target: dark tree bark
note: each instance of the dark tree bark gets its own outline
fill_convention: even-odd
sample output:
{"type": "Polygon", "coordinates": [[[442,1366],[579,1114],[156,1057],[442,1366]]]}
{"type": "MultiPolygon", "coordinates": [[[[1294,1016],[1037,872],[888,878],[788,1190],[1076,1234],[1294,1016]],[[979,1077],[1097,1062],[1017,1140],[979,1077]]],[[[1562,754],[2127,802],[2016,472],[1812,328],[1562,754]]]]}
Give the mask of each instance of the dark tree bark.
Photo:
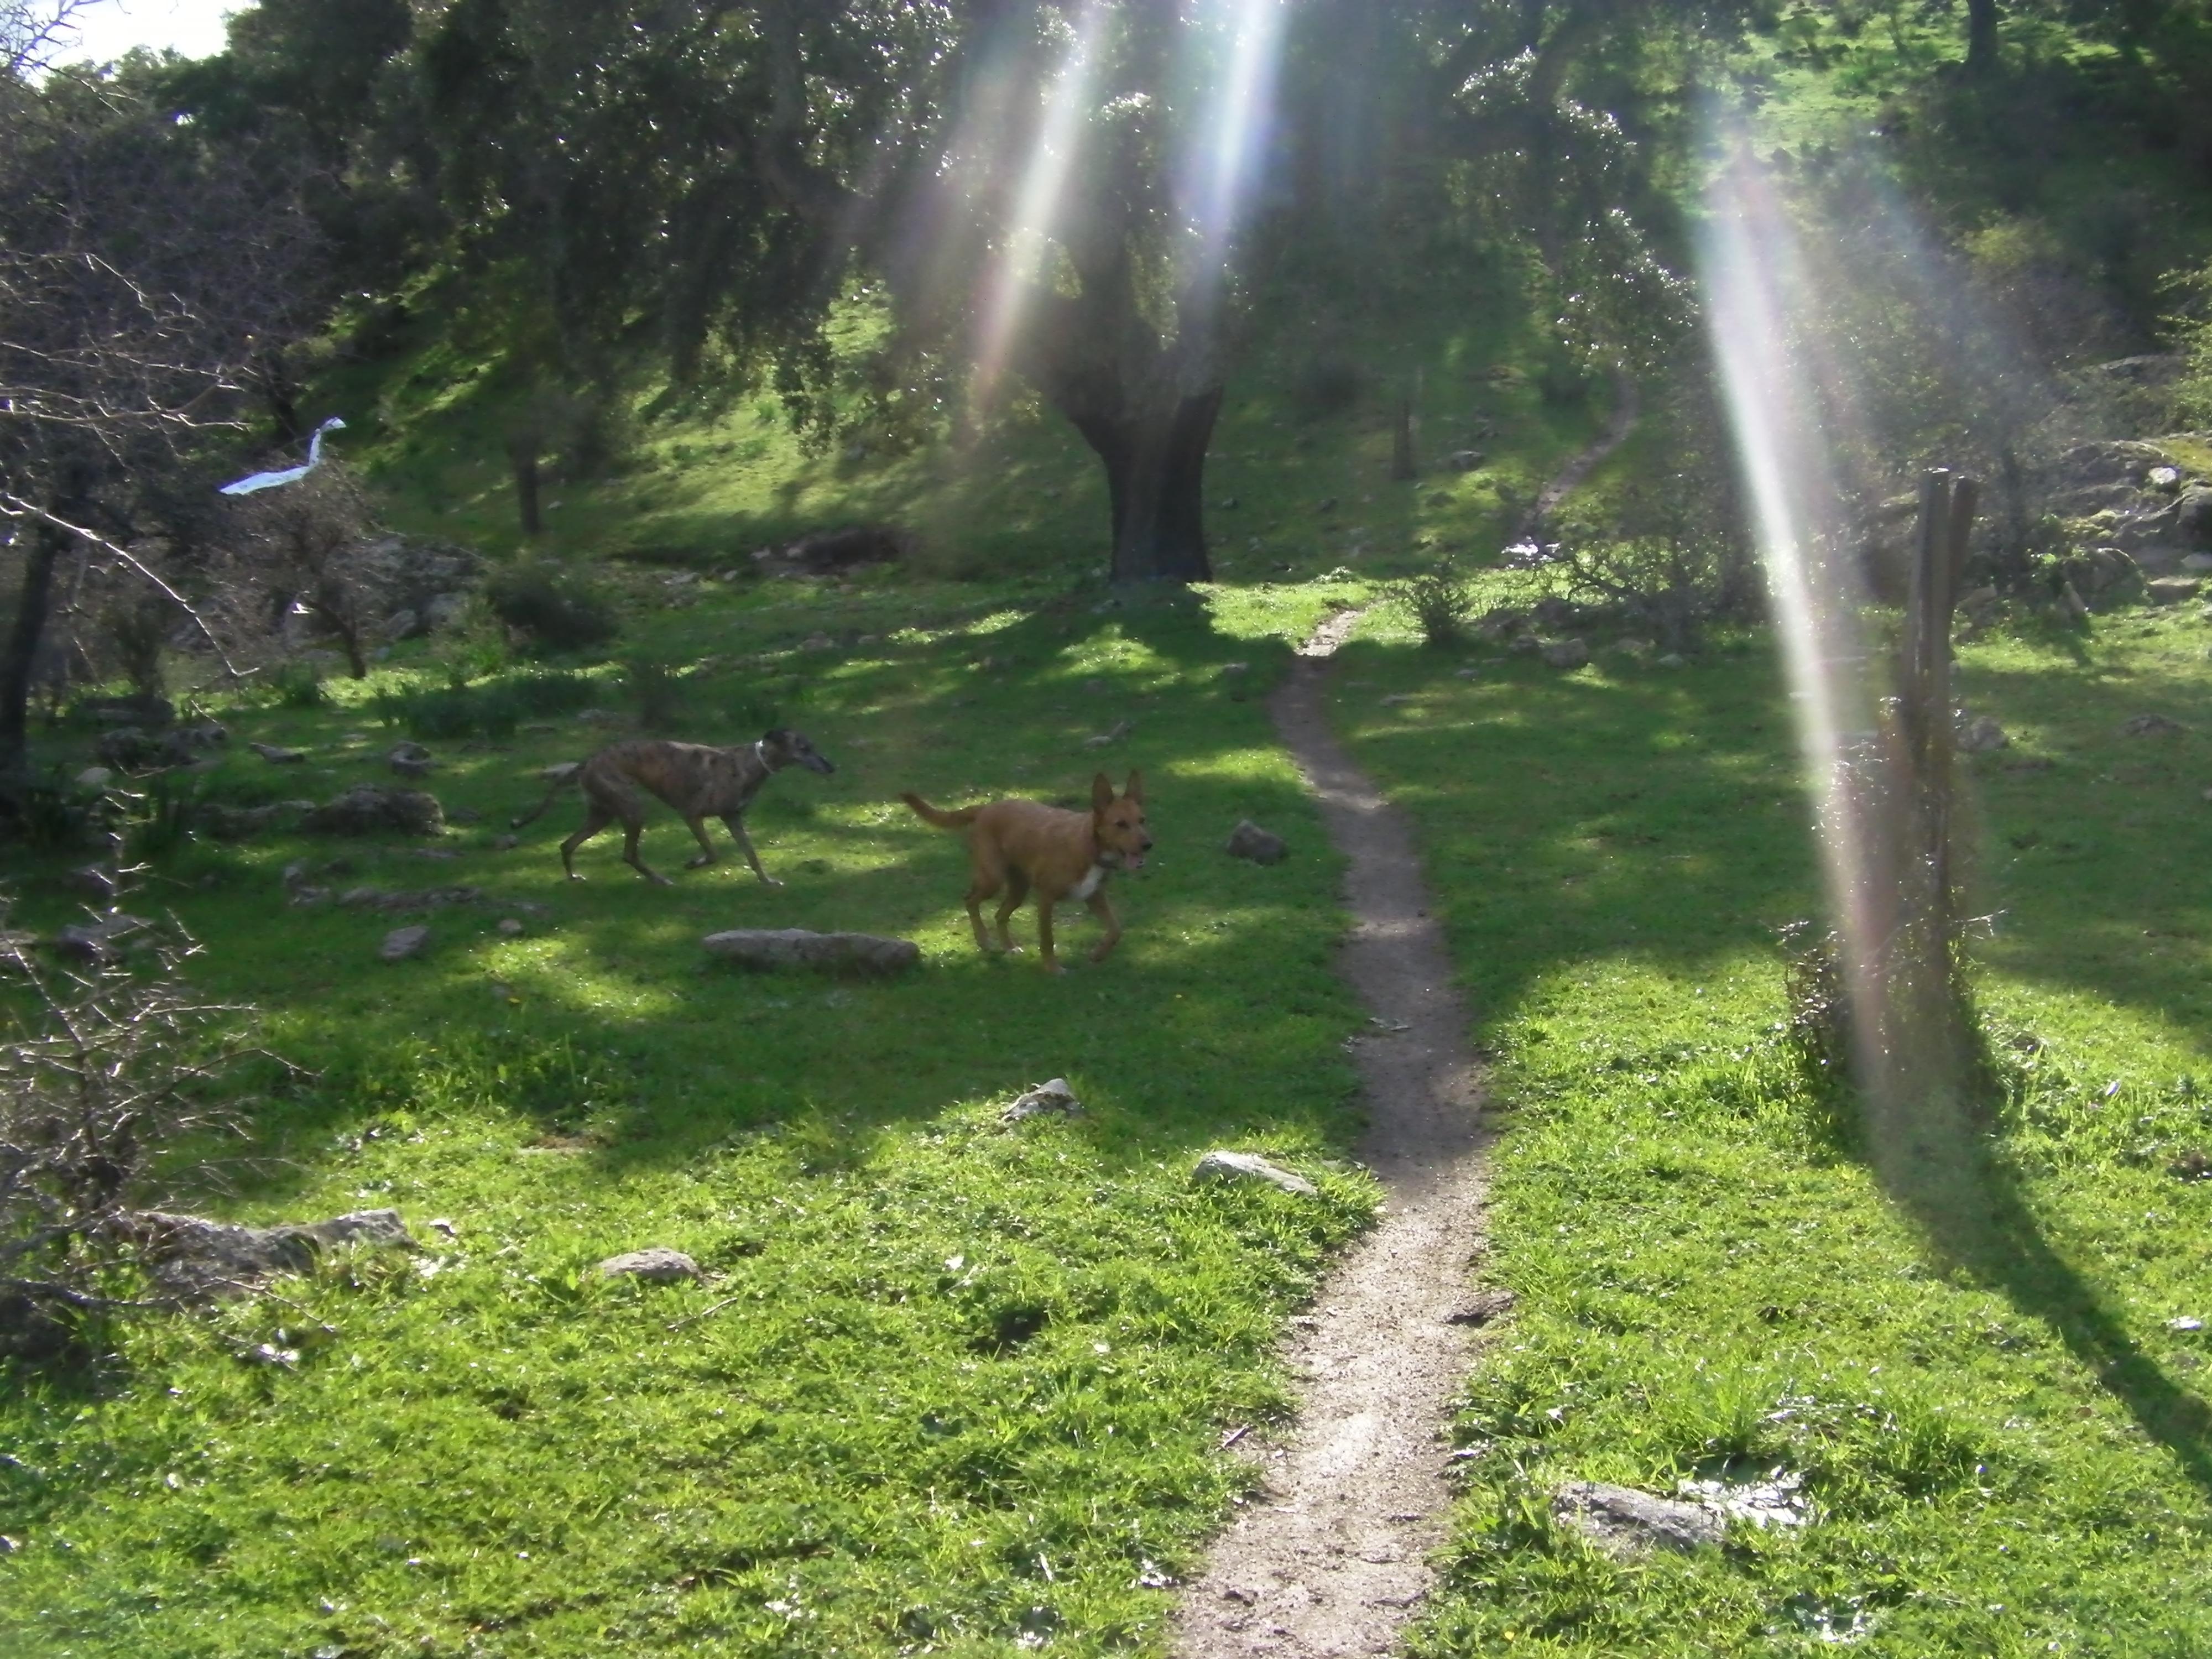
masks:
{"type": "Polygon", "coordinates": [[[0,795],[10,793],[26,780],[29,693],[38,651],[52,605],[54,574],[70,538],[56,527],[40,522],[29,532],[31,541],[15,611],[0,659],[0,795]]]}
{"type": "Polygon", "coordinates": [[[1060,409],[1099,458],[1107,475],[1112,526],[1111,576],[1115,582],[1206,580],[1212,578],[1203,521],[1203,475],[1206,456],[1224,392],[1218,386],[1141,408],[1119,419],[1064,405],[1060,409]]]}
{"type": "Polygon", "coordinates": [[[1965,68],[1971,75],[1980,76],[1993,73],[1998,64],[1998,43],[1999,0],[1968,0],[1968,48],[1965,68]]]}
{"type": "Polygon", "coordinates": [[[1414,444],[1414,428],[1412,397],[1401,396],[1397,410],[1393,435],[1393,452],[1390,476],[1394,481],[1404,482],[1416,479],[1419,474],[1414,444]]]}
{"type": "Polygon", "coordinates": [[[516,492],[520,526],[525,536],[534,538],[541,533],[540,483],[538,455],[533,451],[517,447],[511,450],[510,458],[516,492]]]}

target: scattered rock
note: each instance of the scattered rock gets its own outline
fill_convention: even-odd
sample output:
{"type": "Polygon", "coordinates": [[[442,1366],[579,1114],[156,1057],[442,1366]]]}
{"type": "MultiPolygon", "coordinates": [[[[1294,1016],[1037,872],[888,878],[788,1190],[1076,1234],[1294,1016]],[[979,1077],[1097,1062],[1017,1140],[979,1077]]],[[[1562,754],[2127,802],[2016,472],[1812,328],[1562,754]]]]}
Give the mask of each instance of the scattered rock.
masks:
{"type": "Polygon", "coordinates": [[[1465,449],[1451,453],[1445,457],[1445,464],[1453,470],[1463,472],[1473,471],[1482,465],[1486,458],[1484,452],[1475,449],[1465,449]]]}
{"type": "Polygon", "coordinates": [[[1732,1482],[1716,1479],[1684,1480],[1677,1488],[1689,1501],[1699,1503],[1724,1519],[1741,1519],[1758,1526],[1802,1527],[1810,1519],[1808,1506],[1802,1492],[1804,1475],[1777,1467],[1763,1480],[1732,1482]]]}
{"type": "Polygon", "coordinates": [[[217,840],[241,841],[264,831],[285,818],[301,816],[313,810],[313,802],[294,799],[253,807],[237,807],[213,802],[198,804],[192,813],[194,828],[203,828],[217,840]]]}
{"type": "Polygon", "coordinates": [[[894,526],[846,526],[811,532],[777,550],[763,550],[754,556],[771,570],[787,574],[833,574],[860,568],[900,561],[913,556],[919,540],[912,532],[894,526]]]}
{"type": "Polygon", "coordinates": [[[394,963],[416,957],[425,948],[431,929],[424,923],[392,930],[386,936],[379,949],[380,958],[387,963],[394,963]]]}
{"type": "Polygon", "coordinates": [[[387,752],[386,758],[390,769],[401,776],[419,777],[429,772],[436,764],[430,750],[417,743],[404,742],[396,745],[387,752]]]}
{"type": "Polygon", "coordinates": [[[921,960],[919,946],[912,941],[853,933],[820,933],[788,928],[731,930],[706,936],[702,944],[709,952],[751,968],[769,969],[799,968],[852,971],[884,976],[914,968],[921,960]]]}
{"type": "Polygon", "coordinates": [[[1585,665],[1589,662],[1589,652],[1586,642],[1581,639],[1571,637],[1545,644],[1540,648],[1542,659],[1548,666],[1563,671],[1571,671],[1585,665]]]}
{"type": "Polygon", "coordinates": [[[97,963],[113,960],[118,942],[153,926],[149,921],[119,911],[114,911],[87,923],[64,925],[56,932],[53,943],[58,953],[83,962],[97,963]]]}
{"type": "Polygon", "coordinates": [[[435,797],[427,793],[361,783],[306,814],[301,828],[318,834],[363,835],[390,831],[416,835],[441,835],[445,829],[442,810],[435,797]]]}
{"type": "Polygon", "coordinates": [[[1512,1291],[1500,1288],[1478,1292],[1468,1304],[1447,1316],[1446,1322],[1479,1328],[1488,1324],[1511,1309],[1516,1298],[1512,1291]]]}
{"type": "Polygon", "coordinates": [[[1638,637],[1629,637],[1615,641],[1605,648],[1610,653],[1626,657],[1640,663],[1653,655],[1656,648],[1653,641],[1638,637]]]}
{"type": "Polygon", "coordinates": [[[1337,498],[1332,496],[1322,500],[1314,509],[1317,514],[1328,514],[1334,512],[1338,506],[1337,498]]]}
{"type": "Polygon", "coordinates": [[[421,607],[424,631],[448,630],[464,619],[468,607],[468,595],[463,592],[448,592],[432,594],[421,607]]]}
{"type": "Polygon", "coordinates": [[[834,649],[837,641],[827,633],[818,632],[807,637],[802,643],[800,649],[811,652],[834,649]]]}
{"type": "Polygon", "coordinates": [[[1000,1122],[1010,1125],[1042,1113],[1053,1113],[1066,1117],[1080,1114],[1083,1109],[1064,1078],[1054,1078],[1018,1097],[1000,1113],[1000,1122]]]}
{"type": "Polygon", "coordinates": [[[1256,1155],[1216,1148],[1203,1154],[1194,1167],[1193,1179],[1211,1182],[1231,1181],[1260,1181],[1299,1196],[1318,1196],[1318,1189],[1304,1178],[1256,1155]]]}
{"type": "Polygon", "coordinates": [[[303,763],[307,758],[307,751],[252,741],[247,746],[266,763],[278,765],[303,763]]]}
{"type": "MultiPolygon", "coordinates": [[[[579,723],[595,725],[620,724],[623,717],[617,712],[596,708],[588,708],[577,712],[572,718],[579,723]]],[[[572,769],[580,767],[581,763],[573,763],[572,769]]]]}
{"type": "Polygon", "coordinates": [[[126,771],[143,771],[193,764],[203,750],[227,743],[228,731],[219,722],[206,721],[156,734],[137,726],[119,726],[105,732],[95,744],[95,757],[103,765],[126,771]]]}
{"type": "Polygon", "coordinates": [[[349,889],[340,896],[339,902],[343,908],[368,908],[392,913],[436,909],[478,902],[483,899],[482,890],[476,886],[459,885],[435,889],[385,890],[367,884],[349,889]]]}
{"type": "Polygon", "coordinates": [[[1230,855],[1245,859],[1263,866],[1271,866],[1282,860],[1288,854],[1287,844],[1282,838],[1248,820],[1240,820],[1225,844],[1225,850],[1230,855]]]}
{"type": "Polygon", "coordinates": [[[157,731],[170,725],[174,720],[174,706],[163,697],[128,696],[88,698],[74,704],[71,713],[106,726],[131,726],[157,731]]]}
{"type": "Polygon", "coordinates": [[[525,924],[518,919],[506,917],[498,922],[496,931],[503,937],[512,938],[520,936],[525,931],[525,924]]]}
{"type": "Polygon", "coordinates": [[[1966,719],[1962,711],[1956,738],[1956,747],[1963,753],[1979,753],[1990,751],[2006,747],[2009,743],[2008,736],[1993,717],[1985,714],[1966,719]]]}
{"type": "Polygon", "coordinates": [[[2179,490],[2182,479],[2182,474],[2179,469],[2170,465],[2161,465],[2150,467],[2144,476],[2145,488],[2163,493],[2173,493],[2179,490]]]}
{"type": "Polygon", "coordinates": [[[1617,1557],[1633,1555],[1657,1547],[1686,1551],[1723,1541],[1726,1524],[1718,1512],[1701,1503],[1665,1498],[1633,1489],[1597,1482],[1577,1482],[1561,1486],[1554,1495],[1553,1515],[1558,1521],[1581,1532],[1617,1557]]]}
{"type": "Polygon", "coordinates": [[[1666,653],[1656,659],[1656,666],[1672,669],[1680,669],[1687,665],[1687,658],[1680,653],[1666,653]]]}
{"type": "Polygon", "coordinates": [[[2179,560],[2179,568],[2185,571],[2199,574],[2212,572],[2212,554],[2200,553],[2189,553],[2179,560]]]}
{"type": "Polygon", "coordinates": [[[491,845],[492,850],[503,852],[516,849],[520,844],[520,836],[512,833],[502,833],[493,839],[491,845]]]}
{"type": "Polygon", "coordinates": [[[2193,577],[2166,577],[2152,580],[2146,584],[2146,593],[2150,602],[2160,605],[2182,603],[2195,597],[2202,586],[2200,580],[2193,577]]]}
{"type": "Polygon", "coordinates": [[[417,1248],[396,1209],[380,1209],[345,1213],[322,1222],[258,1228],[153,1210],[133,1212],[123,1224],[155,1279],[170,1292],[198,1299],[250,1291],[272,1276],[307,1271],[323,1249],[343,1245],[417,1248]]]}
{"type": "Polygon", "coordinates": [[[1084,739],[1083,748],[1090,749],[1101,749],[1120,742],[1126,738],[1133,730],[1133,722],[1126,719],[1119,721],[1107,732],[1084,739]]]}
{"type": "Polygon", "coordinates": [[[112,903],[120,890],[120,882],[115,873],[96,864],[89,864],[67,872],[62,878],[62,884],[71,891],[88,896],[103,905],[112,903]]]}
{"type": "Polygon", "coordinates": [[[97,766],[86,768],[75,776],[74,781],[78,787],[94,789],[105,787],[112,780],[113,774],[109,769],[97,766]]]}
{"type": "Polygon", "coordinates": [[[2124,722],[2120,729],[2123,735],[2132,738],[2171,736],[2179,733],[2187,729],[2179,723],[2158,714],[2146,714],[2133,717],[2124,722]]]}
{"type": "Polygon", "coordinates": [[[410,609],[403,609],[390,615],[384,621],[381,629],[383,638],[388,641],[405,640],[424,631],[422,622],[417,612],[410,609]]]}
{"type": "Polygon", "coordinates": [[[449,823],[458,824],[476,824],[483,820],[483,813],[477,809],[463,806],[450,808],[446,815],[449,823]]]}
{"type": "Polygon", "coordinates": [[[699,1279],[703,1275],[695,1260],[684,1252],[657,1245],[611,1256],[598,1263],[597,1271],[606,1278],[633,1277],[648,1283],[669,1283],[699,1279]]]}

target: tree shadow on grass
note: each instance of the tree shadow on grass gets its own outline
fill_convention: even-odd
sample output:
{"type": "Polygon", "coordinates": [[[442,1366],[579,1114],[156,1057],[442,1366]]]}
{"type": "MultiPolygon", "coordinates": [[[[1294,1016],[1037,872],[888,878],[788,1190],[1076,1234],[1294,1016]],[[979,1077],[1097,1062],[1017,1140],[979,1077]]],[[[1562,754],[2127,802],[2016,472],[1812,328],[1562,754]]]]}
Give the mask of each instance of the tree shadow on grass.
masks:
{"type": "MultiPolygon", "coordinates": [[[[1632,670],[1563,677],[1518,662],[1484,665],[1472,683],[1455,684],[1448,658],[1355,643],[1336,671],[1336,720],[1363,761],[1413,815],[1461,973],[1486,1027],[1520,1017],[1528,1036],[1541,1036],[1541,1004],[1561,970],[1601,957],[1648,962],[1686,979],[1753,955],[1773,958],[1775,925],[1821,908],[1791,732],[1770,661],[1746,656],[1657,680],[1632,670]]],[[[1928,1249],[2048,1326],[2201,1488],[2212,1490],[2212,1412],[2144,1352],[2106,1293],[2054,1243],[2017,1175],[1970,1124],[1915,1123],[1907,1135],[1869,1132],[1859,1148],[1889,1198],[1921,1232],[1928,1249]]],[[[2083,798],[2084,775],[2114,756],[2093,749],[2049,773],[1994,773],[2002,755],[1977,761],[1984,817],[2000,837],[2024,816],[2046,824],[2069,811],[2112,844],[2078,884],[1999,896],[2029,912],[2019,929],[2039,960],[2007,971],[2078,988],[2185,1023],[2196,988],[2181,964],[2083,952],[2081,917],[2118,915],[2131,933],[2172,919],[2189,840],[2149,812],[2083,798]]],[[[2107,752],[2142,694],[2130,685],[2089,690],[2032,688],[2107,752]]],[[[1644,1054],[1633,1030],[1602,1034],[1616,1067],[1636,1068],[1644,1054]]]]}
{"type": "Polygon", "coordinates": [[[1905,1129],[1884,1133],[1869,1109],[1866,1160],[1885,1194],[1918,1229],[1929,1250],[1944,1265],[1961,1271],[2055,1333],[2075,1358],[2120,1402],[2145,1435],[2169,1451],[2189,1481],[2212,1494],[2212,1405],[2177,1382],[2133,1339],[2104,1293],[2053,1245],[2012,1167],[1974,1128],[1970,1112],[1922,1103],[1905,1129]]]}

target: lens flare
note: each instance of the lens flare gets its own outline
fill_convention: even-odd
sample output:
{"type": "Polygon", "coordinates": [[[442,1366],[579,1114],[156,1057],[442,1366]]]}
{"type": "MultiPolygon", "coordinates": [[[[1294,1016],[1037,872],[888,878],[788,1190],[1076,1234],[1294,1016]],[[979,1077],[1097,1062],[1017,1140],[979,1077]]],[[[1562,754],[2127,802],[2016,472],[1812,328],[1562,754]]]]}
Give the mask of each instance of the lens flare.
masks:
{"type": "Polygon", "coordinates": [[[1006,233],[986,279],[975,349],[975,394],[979,404],[987,404],[1003,374],[1032,288],[1064,208],[1068,175],[1078,155],[1082,125],[1096,79],[1108,5],[1093,2],[1079,15],[1073,39],[1047,94],[1046,108],[1016,195],[1006,233]]]}
{"type": "MultiPolygon", "coordinates": [[[[1871,1012],[1869,972],[1881,925],[1871,852],[1874,826],[1857,823],[1854,793],[1846,787],[1846,748],[1867,743],[1875,729],[1875,704],[1855,624],[1860,599],[1853,571],[1840,553],[1844,516],[1823,411],[1824,399],[1794,319],[1808,314],[1811,273],[1788,216],[1748,146],[1738,142],[1711,184],[1698,258],[1707,301],[1705,314],[1775,614],[1806,775],[1824,829],[1820,848],[1831,908],[1844,942],[1854,1012],[1871,1012]]],[[[1878,1030],[1879,1022],[1856,1017],[1855,1031],[1878,1030]]]]}
{"type": "Polygon", "coordinates": [[[1285,12],[1284,0],[1231,0],[1224,11],[1231,46],[1226,72],[1209,94],[1211,107],[1200,129],[1200,145],[1192,170],[1191,217],[1196,240],[1192,276],[1194,280],[1215,280],[1224,269],[1230,246],[1243,213],[1258,166],[1272,114],[1285,12]]]}

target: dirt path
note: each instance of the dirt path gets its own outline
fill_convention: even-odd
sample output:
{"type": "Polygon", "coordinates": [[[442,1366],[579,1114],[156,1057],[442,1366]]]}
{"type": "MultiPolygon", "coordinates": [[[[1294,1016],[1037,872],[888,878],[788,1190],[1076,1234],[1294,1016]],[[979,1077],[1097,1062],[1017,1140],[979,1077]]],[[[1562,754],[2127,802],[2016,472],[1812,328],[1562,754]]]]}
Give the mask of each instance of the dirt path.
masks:
{"type": "Polygon", "coordinates": [[[1523,537],[1535,538],[1565,498],[1601,462],[1626,440],[1640,416],[1640,390],[1633,376],[1625,370],[1617,373],[1614,408],[1606,432],[1568,462],[1540,490],[1523,526],[1523,537]]]}
{"type": "Polygon", "coordinates": [[[1358,1150],[1388,1188],[1382,1221],[1339,1265],[1297,1332],[1288,1358],[1304,1383],[1300,1419],[1285,1437],[1255,1448],[1265,1484],[1224,1537],[1179,1611],[1174,1651],[1186,1659],[1264,1654],[1286,1659],[1387,1653],[1432,1578],[1425,1558],[1442,1540],[1446,1504],[1444,1427],[1469,1362],[1471,1331],[1492,1306],[1468,1272],[1484,1248],[1484,1178],[1478,1073],[1465,1044],[1466,1023],[1406,823],[1338,746],[1324,716],[1327,660],[1358,619],[1350,611],[1323,623],[1271,702],[1274,721],[1318,798],[1329,836],[1351,860],[1345,896],[1354,920],[1340,963],[1377,1022],[1354,1046],[1372,1121],[1358,1150]]]}

